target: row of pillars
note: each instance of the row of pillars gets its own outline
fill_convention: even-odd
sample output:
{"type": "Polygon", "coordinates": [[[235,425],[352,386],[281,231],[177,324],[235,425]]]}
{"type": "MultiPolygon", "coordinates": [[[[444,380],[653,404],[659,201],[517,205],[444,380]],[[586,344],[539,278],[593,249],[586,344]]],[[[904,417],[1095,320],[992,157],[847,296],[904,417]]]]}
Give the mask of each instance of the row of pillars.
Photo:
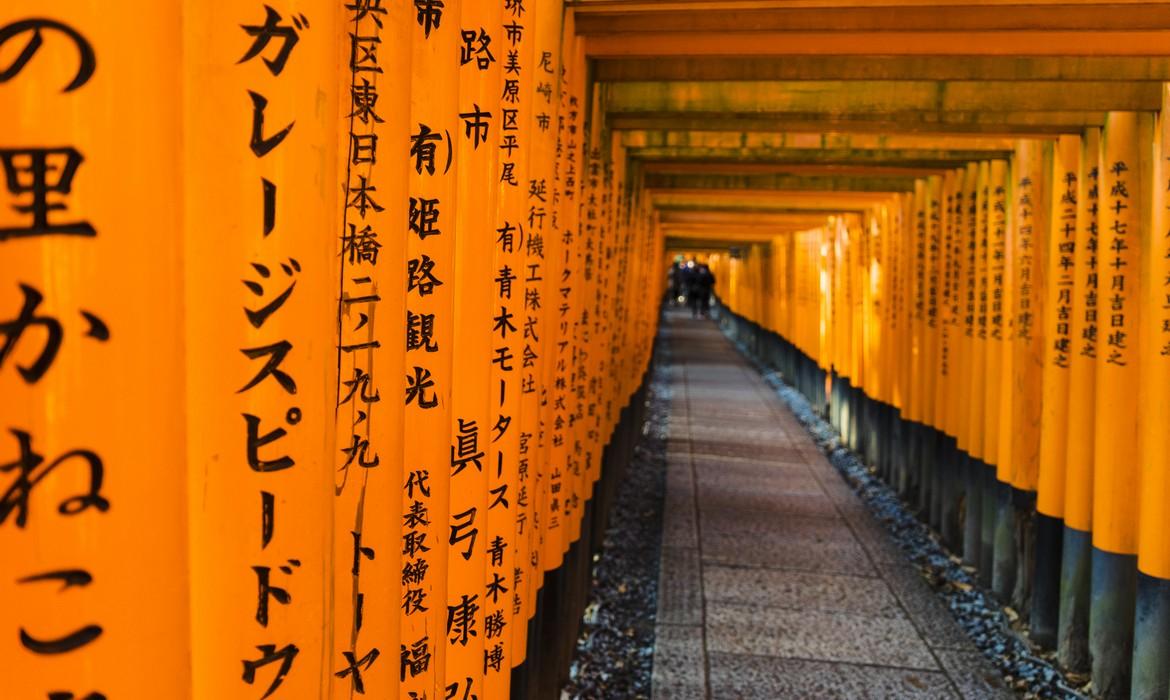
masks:
{"type": "Polygon", "coordinates": [[[1163,113],[1108,113],[1105,127],[1053,140],[1021,140],[1009,159],[978,162],[917,181],[915,188],[863,213],[834,217],[818,230],[776,236],[770,243],[709,255],[720,297],[733,313],[738,334],[824,411],[850,447],[864,456],[966,562],[976,567],[984,584],[1023,614],[1037,643],[1056,650],[1065,668],[1092,673],[1094,692],[1105,698],[1168,698],[1170,693],[1170,433],[1170,217],[1170,122],[1163,113]]]}

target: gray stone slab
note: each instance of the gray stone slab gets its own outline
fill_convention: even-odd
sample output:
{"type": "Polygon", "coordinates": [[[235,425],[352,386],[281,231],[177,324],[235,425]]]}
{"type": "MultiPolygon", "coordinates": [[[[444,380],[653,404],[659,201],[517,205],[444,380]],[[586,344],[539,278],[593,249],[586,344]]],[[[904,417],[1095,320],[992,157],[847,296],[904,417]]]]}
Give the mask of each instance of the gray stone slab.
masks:
{"type": "Polygon", "coordinates": [[[878,578],[765,569],[733,568],[707,565],[703,572],[703,589],[705,599],[710,602],[757,606],[765,616],[768,608],[856,613],[885,617],[906,618],[905,613],[885,582],[878,578]]]}
{"type": "Polygon", "coordinates": [[[711,492],[722,493],[730,497],[755,493],[760,497],[790,495],[823,496],[824,492],[813,477],[797,465],[791,465],[786,469],[773,467],[764,472],[755,466],[756,473],[741,469],[734,469],[730,464],[703,463],[696,459],[696,487],[700,493],[711,492]]]}
{"type": "Polygon", "coordinates": [[[712,454],[693,454],[691,460],[697,473],[701,476],[716,474],[721,477],[740,476],[756,478],[787,474],[798,476],[816,486],[818,493],[822,491],[819,481],[815,479],[804,463],[779,460],[762,457],[751,458],[712,454]]]}
{"type": "Polygon", "coordinates": [[[737,536],[758,541],[761,546],[767,542],[793,542],[813,547],[827,545],[858,544],[847,523],[839,519],[801,517],[778,511],[767,513],[732,510],[705,510],[702,514],[702,533],[724,537],[737,536]]]}
{"type": "Polygon", "coordinates": [[[657,623],[662,624],[689,625],[703,625],[702,571],[698,551],[696,548],[664,546],[662,552],[658,596],[657,623]]]}
{"type": "Polygon", "coordinates": [[[936,655],[945,670],[955,683],[963,700],[1009,700],[1015,696],[1005,685],[1001,676],[978,650],[938,650],[936,655]]]}
{"type": "Polygon", "coordinates": [[[803,463],[804,459],[800,450],[780,444],[761,442],[744,442],[733,440],[702,440],[692,436],[691,449],[696,454],[706,454],[727,457],[736,457],[759,460],[795,463],[803,463]]]}
{"type": "Polygon", "coordinates": [[[722,699],[784,699],[857,700],[863,686],[851,687],[837,673],[833,663],[798,659],[782,659],[711,652],[710,657],[710,673],[711,697],[722,699]]]}
{"type": "Polygon", "coordinates": [[[841,518],[834,505],[826,496],[818,494],[797,494],[718,489],[714,488],[706,488],[701,491],[699,498],[699,511],[718,510],[736,510],[744,512],[757,512],[763,514],[781,512],[800,517],[841,518]]]}
{"type": "Polygon", "coordinates": [[[928,645],[940,649],[972,650],[973,644],[956,622],[950,612],[914,567],[909,562],[900,564],[883,564],[878,567],[881,576],[886,580],[928,645]]]}
{"type": "Polygon", "coordinates": [[[694,507],[693,500],[687,495],[672,495],[668,493],[664,505],[663,547],[684,547],[695,548],[699,547],[698,522],[694,507]]]}
{"type": "Polygon", "coordinates": [[[782,569],[820,573],[835,573],[865,576],[877,576],[877,570],[869,560],[861,546],[855,542],[814,544],[806,539],[779,538],[756,540],[739,535],[724,535],[710,534],[704,529],[702,533],[702,558],[704,563],[749,567],[782,569]]]}
{"type": "Polygon", "coordinates": [[[797,441],[786,434],[769,427],[762,428],[756,425],[728,424],[712,425],[700,422],[688,425],[689,435],[699,442],[725,442],[762,445],[772,448],[779,448],[796,449],[797,441]]]}
{"type": "Polygon", "coordinates": [[[703,639],[703,628],[699,626],[660,625],[656,627],[655,651],[652,675],[652,699],[657,700],[704,700],[706,696],[706,666],[703,639]]]}
{"type": "Polygon", "coordinates": [[[884,698],[944,700],[957,697],[945,675],[931,671],[874,667],[798,659],[780,659],[712,653],[710,659],[712,698],[729,699],[760,699],[859,700],[867,698],[884,698]]]}
{"type": "Polygon", "coordinates": [[[763,616],[757,607],[723,603],[707,602],[707,646],[709,651],[868,664],[931,670],[938,670],[938,664],[908,619],[850,613],[770,609],[763,616]]]}
{"type": "Polygon", "coordinates": [[[840,509],[855,535],[872,559],[878,564],[902,564],[910,566],[905,554],[894,542],[885,526],[874,518],[862,504],[840,504],[840,509]]]}

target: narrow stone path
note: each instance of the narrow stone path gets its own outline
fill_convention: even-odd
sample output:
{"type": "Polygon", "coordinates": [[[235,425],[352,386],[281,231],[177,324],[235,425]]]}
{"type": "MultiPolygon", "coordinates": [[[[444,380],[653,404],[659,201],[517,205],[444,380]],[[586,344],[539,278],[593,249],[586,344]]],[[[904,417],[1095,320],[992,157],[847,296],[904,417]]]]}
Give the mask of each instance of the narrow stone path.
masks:
{"type": "Polygon", "coordinates": [[[819,450],[789,410],[710,321],[694,321],[684,314],[668,313],[665,325],[673,360],[665,513],[653,677],[654,700],[702,698],[1009,698],[998,677],[915,570],[819,450]]]}

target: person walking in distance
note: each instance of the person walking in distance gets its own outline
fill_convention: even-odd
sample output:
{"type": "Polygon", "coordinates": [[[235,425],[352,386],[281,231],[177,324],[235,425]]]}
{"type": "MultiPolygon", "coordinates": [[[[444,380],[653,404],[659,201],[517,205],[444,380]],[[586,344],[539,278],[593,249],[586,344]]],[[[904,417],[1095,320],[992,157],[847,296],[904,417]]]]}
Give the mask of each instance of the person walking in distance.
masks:
{"type": "Polygon", "coordinates": [[[692,271],[689,280],[688,298],[693,318],[709,318],[710,299],[715,282],[715,278],[707,264],[698,264],[692,271]]]}

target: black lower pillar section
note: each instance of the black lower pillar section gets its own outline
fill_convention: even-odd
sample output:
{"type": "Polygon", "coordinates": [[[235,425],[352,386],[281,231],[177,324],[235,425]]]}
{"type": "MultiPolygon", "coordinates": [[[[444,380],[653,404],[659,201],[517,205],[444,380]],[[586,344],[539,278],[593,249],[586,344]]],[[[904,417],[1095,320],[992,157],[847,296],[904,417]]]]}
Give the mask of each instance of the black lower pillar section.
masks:
{"type": "Polygon", "coordinates": [[[1085,673],[1091,670],[1088,639],[1092,558],[1091,533],[1066,526],[1064,530],[1061,565],[1060,604],[1057,646],[1059,663],[1064,667],[1078,673],[1085,673]]]}
{"type": "Polygon", "coordinates": [[[965,491],[965,474],[963,466],[967,456],[958,449],[956,438],[946,436],[941,452],[946,466],[941,498],[940,525],[939,531],[943,541],[951,551],[960,552],[962,545],[962,525],[960,517],[960,510],[965,491]]]}
{"type": "Polygon", "coordinates": [[[963,559],[969,566],[978,566],[980,561],[982,522],[982,511],[983,477],[986,466],[979,460],[973,457],[969,457],[965,464],[964,531],[963,559]]]}
{"type": "Polygon", "coordinates": [[[931,464],[931,474],[929,504],[929,523],[936,532],[941,531],[944,494],[946,483],[951,477],[948,471],[948,465],[945,459],[946,442],[948,437],[943,431],[933,428],[928,439],[929,457],[931,464]]]}
{"type": "Polygon", "coordinates": [[[998,498],[999,484],[994,466],[985,464],[983,476],[983,491],[981,499],[982,506],[979,561],[978,568],[978,579],[984,587],[990,588],[993,582],[994,562],[994,542],[996,525],[998,520],[998,498]]]}
{"type": "Polygon", "coordinates": [[[1012,488],[1012,502],[1014,510],[1015,529],[1014,536],[1016,551],[1016,570],[1015,583],[1010,602],[1024,618],[1030,618],[1035,566],[1034,534],[1036,510],[1036,492],[1012,488]]]}
{"type": "Polygon", "coordinates": [[[1166,700],[1170,695],[1170,580],[1154,577],[1138,572],[1132,676],[1132,699],[1137,700],[1166,700]]]}
{"type": "Polygon", "coordinates": [[[861,455],[865,455],[865,434],[862,428],[863,402],[865,398],[860,386],[851,386],[849,406],[850,406],[848,427],[849,431],[850,449],[861,455]]]}
{"type": "Polygon", "coordinates": [[[889,485],[900,495],[904,492],[906,477],[907,450],[907,434],[909,423],[903,417],[900,411],[895,410],[891,420],[891,444],[889,485]]]}
{"type": "Polygon", "coordinates": [[[897,491],[904,501],[916,506],[916,498],[918,493],[921,474],[921,426],[916,420],[906,420],[904,431],[904,458],[903,479],[897,491]]]}
{"type": "Polygon", "coordinates": [[[1030,622],[1030,636],[1042,647],[1050,650],[1056,647],[1059,622],[1061,575],[1061,557],[1063,550],[1064,523],[1061,519],[1038,513],[1035,518],[1034,539],[1035,564],[1030,622]]]}
{"type": "Polygon", "coordinates": [[[541,587],[536,596],[534,616],[529,620],[525,659],[523,663],[514,668],[512,673],[511,694],[512,700],[539,700],[541,691],[540,682],[541,669],[547,665],[541,638],[544,628],[546,589],[541,587]]]}
{"type": "Polygon", "coordinates": [[[1092,683],[1097,696],[1103,700],[1121,700],[1130,697],[1131,673],[1137,576],[1136,556],[1106,552],[1094,547],[1092,551],[1092,575],[1090,605],[1089,644],[1092,663],[1092,683]]]}
{"type": "Polygon", "coordinates": [[[995,488],[995,504],[996,510],[993,540],[994,548],[992,575],[992,591],[1003,604],[1010,604],[1015,582],[1017,563],[1017,552],[1015,544],[1015,535],[1016,531],[1015,512],[1012,501],[1012,486],[998,481],[995,488]]]}

